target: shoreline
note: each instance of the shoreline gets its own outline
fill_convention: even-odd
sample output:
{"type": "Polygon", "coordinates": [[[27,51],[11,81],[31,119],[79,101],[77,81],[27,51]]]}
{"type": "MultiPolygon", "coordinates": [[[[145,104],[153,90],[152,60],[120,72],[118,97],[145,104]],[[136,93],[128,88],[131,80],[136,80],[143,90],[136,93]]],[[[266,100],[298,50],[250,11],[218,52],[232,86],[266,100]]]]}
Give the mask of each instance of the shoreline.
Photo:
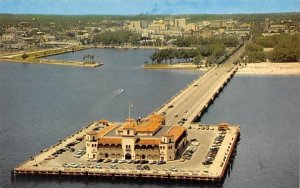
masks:
{"type": "Polygon", "coordinates": [[[236,74],[239,75],[249,75],[253,76],[258,75],[273,75],[292,76],[300,76],[300,62],[286,63],[274,63],[276,62],[270,63],[266,63],[262,62],[264,63],[254,63],[248,64],[239,68],[236,74]]]}
{"type": "Polygon", "coordinates": [[[23,53],[21,52],[11,55],[4,56],[0,57],[0,61],[10,63],[20,63],[35,64],[60,65],[67,66],[84,67],[88,67],[93,68],[104,65],[101,62],[97,63],[88,63],[80,61],[74,61],[47,59],[43,59],[43,57],[49,57],[49,56],[61,54],[75,52],[87,49],[92,48],[91,46],[81,46],[77,45],[79,46],[72,46],[61,48],[53,48],[41,50],[30,52],[25,52],[23,53]],[[25,59],[24,60],[21,56],[25,53],[29,56],[25,59]]]}
{"type": "Polygon", "coordinates": [[[147,69],[152,70],[156,70],[173,69],[182,69],[187,70],[185,69],[193,70],[197,70],[206,71],[210,69],[210,67],[197,67],[197,65],[190,63],[179,63],[175,64],[145,64],[141,66],[141,68],[147,70],[147,69]]]}
{"type": "Polygon", "coordinates": [[[149,46],[143,45],[139,46],[125,45],[97,45],[95,46],[91,46],[89,47],[99,48],[118,49],[122,50],[135,49],[154,49],[158,50],[165,49],[175,49],[173,48],[180,49],[196,49],[198,48],[194,46],[192,47],[185,47],[169,46],[149,46]]]}
{"type": "Polygon", "coordinates": [[[17,63],[30,64],[47,65],[58,65],[65,66],[82,67],[95,68],[104,65],[103,63],[85,64],[83,63],[85,62],[65,61],[56,60],[52,61],[42,61],[45,59],[36,59],[39,61],[34,60],[30,61],[15,59],[4,59],[0,58],[0,62],[7,63],[17,63]]]}

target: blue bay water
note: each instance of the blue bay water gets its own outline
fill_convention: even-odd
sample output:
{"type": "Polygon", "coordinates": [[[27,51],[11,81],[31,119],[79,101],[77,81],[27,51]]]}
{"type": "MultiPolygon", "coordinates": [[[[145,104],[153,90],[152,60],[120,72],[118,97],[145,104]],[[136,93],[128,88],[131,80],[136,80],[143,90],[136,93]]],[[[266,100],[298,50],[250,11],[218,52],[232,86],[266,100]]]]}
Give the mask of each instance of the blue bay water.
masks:
{"type": "Polygon", "coordinates": [[[299,77],[278,77],[274,76],[264,77],[235,76],[200,120],[204,123],[216,123],[225,121],[230,123],[239,124],[241,128],[241,139],[237,148],[237,153],[231,171],[222,185],[208,184],[170,183],[166,182],[116,181],[89,179],[34,177],[11,178],[10,171],[16,165],[54,143],[78,130],[89,122],[103,118],[114,121],[123,121],[128,115],[128,103],[133,103],[132,116],[144,116],[150,113],[191,81],[202,73],[198,71],[184,71],[180,70],[154,71],[140,69],[141,65],[148,60],[154,50],[132,50],[124,51],[108,49],[91,49],[82,51],[54,56],[49,58],[76,60],[82,60],[83,56],[89,54],[95,54],[95,60],[103,62],[104,66],[95,69],[46,65],[37,65],[0,63],[0,165],[0,187],[136,187],[251,187],[299,187],[299,128],[300,122],[299,101],[299,77]],[[123,88],[123,92],[118,91],[123,88]]]}

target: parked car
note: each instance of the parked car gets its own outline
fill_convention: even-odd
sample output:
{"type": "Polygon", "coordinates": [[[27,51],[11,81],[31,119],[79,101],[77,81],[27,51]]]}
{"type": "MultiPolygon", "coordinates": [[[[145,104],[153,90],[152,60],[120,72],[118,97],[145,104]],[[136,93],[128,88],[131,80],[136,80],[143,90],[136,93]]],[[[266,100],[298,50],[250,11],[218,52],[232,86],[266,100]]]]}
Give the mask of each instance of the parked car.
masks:
{"type": "Polygon", "coordinates": [[[133,160],[126,160],[126,163],[129,164],[133,163],[133,160]]]}
{"type": "Polygon", "coordinates": [[[136,168],[138,170],[142,170],[142,165],[137,165],[136,168]]]}
{"type": "Polygon", "coordinates": [[[146,164],[150,161],[146,160],[142,160],[141,159],[140,164],[146,164]]]}
{"type": "Polygon", "coordinates": [[[117,164],[114,164],[110,165],[110,168],[113,169],[117,169],[119,168],[115,165],[117,164]]]}
{"type": "Polygon", "coordinates": [[[111,162],[111,159],[106,159],[102,162],[107,163],[111,162]]]}
{"type": "Polygon", "coordinates": [[[98,169],[102,169],[102,166],[100,164],[96,164],[95,168],[96,167],[98,169]]]}
{"type": "Polygon", "coordinates": [[[70,167],[75,168],[79,167],[76,165],[78,164],[73,163],[72,164],[71,162],[70,167]]]}
{"type": "Polygon", "coordinates": [[[85,168],[85,167],[82,163],[78,163],[77,166],[80,168],[85,168]]]}
{"type": "Polygon", "coordinates": [[[156,161],[152,161],[148,163],[150,164],[150,165],[158,163],[156,161]]]}
{"type": "Polygon", "coordinates": [[[146,165],[142,168],[145,170],[150,170],[150,167],[147,165],[146,165]]]}
{"type": "Polygon", "coordinates": [[[133,163],[135,164],[139,164],[140,162],[140,160],[137,160],[133,163]]]}
{"type": "Polygon", "coordinates": [[[170,171],[177,172],[178,170],[173,166],[169,168],[170,171]]]}
{"type": "Polygon", "coordinates": [[[166,164],[166,162],[164,161],[157,161],[157,165],[166,164]]]}

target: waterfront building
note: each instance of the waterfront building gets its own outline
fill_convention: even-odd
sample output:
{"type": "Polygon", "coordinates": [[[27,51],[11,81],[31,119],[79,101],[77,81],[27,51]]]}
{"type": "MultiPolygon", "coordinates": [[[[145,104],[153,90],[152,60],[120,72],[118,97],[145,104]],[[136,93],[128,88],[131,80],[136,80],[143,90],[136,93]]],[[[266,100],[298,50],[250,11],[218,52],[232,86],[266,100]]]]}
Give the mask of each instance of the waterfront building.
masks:
{"type": "Polygon", "coordinates": [[[165,119],[163,115],[157,114],[150,114],[148,118],[140,119],[127,119],[127,121],[123,123],[111,123],[104,121],[98,122],[99,126],[106,126],[100,130],[87,133],[86,138],[86,156],[88,160],[110,159],[129,160],[155,160],[168,161],[175,160],[177,156],[181,153],[187,142],[187,133],[186,128],[179,126],[171,126],[165,125],[165,119]]]}

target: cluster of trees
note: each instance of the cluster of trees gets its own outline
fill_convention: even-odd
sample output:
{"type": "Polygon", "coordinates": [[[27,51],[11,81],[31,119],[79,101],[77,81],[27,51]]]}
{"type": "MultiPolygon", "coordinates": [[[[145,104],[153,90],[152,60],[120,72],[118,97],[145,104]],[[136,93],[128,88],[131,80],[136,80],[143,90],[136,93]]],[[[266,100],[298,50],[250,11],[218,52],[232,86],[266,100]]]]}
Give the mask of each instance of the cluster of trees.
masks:
{"type": "Polygon", "coordinates": [[[266,58],[267,58],[274,62],[293,62],[300,61],[300,34],[298,33],[293,35],[287,34],[283,34],[265,37],[261,36],[256,37],[250,45],[249,43],[246,47],[246,54],[245,52],[246,61],[252,63],[261,62],[266,60],[266,58]],[[269,52],[263,52],[263,48],[273,48],[273,50],[269,52]]]}
{"type": "Polygon", "coordinates": [[[300,33],[293,35],[284,35],[280,36],[278,41],[273,50],[269,55],[269,57],[272,61],[277,62],[293,62],[300,61],[300,33]]]}
{"type": "Polygon", "coordinates": [[[215,36],[207,38],[201,38],[194,36],[190,36],[192,37],[177,37],[173,44],[179,47],[187,47],[203,45],[206,46],[212,44],[223,44],[227,47],[234,47],[238,45],[239,43],[239,41],[237,37],[235,36],[215,36]]]}
{"type": "Polygon", "coordinates": [[[122,30],[118,30],[120,31],[112,32],[109,31],[101,33],[95,35],[94,39],[94,43],[100,43],[106,45],[121,45],[119,44],[129,43],[133,45],[138,45],[140,40],[141,40],[141,36],[135,33],[130,32],[132,31],[122,30]]]}
{"type": "Polygon", "coordinates": [[[162,49],[164,50],[159,50],[150,56],[152,63],[163,63],[161,62],[168,63],[173,63],[171,62],[175,59],[180,62],[183,60],[186,62],[191,61],[191,58],[195,57],[197,54],[196,50],[192,50],[176,49],[162,49]]]}
{"type": "Polygon", "coordinates": [[[261,62],[266,60],[266,56],[264,52],[263,51],[263,47],[260,46],[254,43],[250,43],[246,45],[246,51],[244,55],[247,62],[254,63],[256,63],[261,62]]]}
{"type": "Polygon", "coordinates": [[[202,45],[200,46],[196,49],[178,49],[180,48],[174,49],[175,48],[169,49],[157,50],[151,57],[152,64],[153,63],[164,63],[183,62],[181,61],[188,62],[192,62],[198,65],[199,65],[205,58],[207,63],[211,64],[216,63],[218,63],[225,59],[227,55],[226,46],[222,43],[213,43],[215,44],[207,45],[202,45]]]}
{"type": "Polygon", "coordinates": [[[236,47],[240,45],[239,39],[235,36],[221,36],[215,37],[215,36],[208,38],[201,38],[191,36],[193,37],[177,37],[173,44],[179,47],[187,47],[196,46],[198,49],[165,49],[156,51],[151,57],[152,63],[171,63],[175,62],[175,63],[184,61],[185,62],[192,62],[197,65],[202,64],[200,63],[205,62],[208,64],[222,63],[228,56],[226,48],[236,47]]]}

